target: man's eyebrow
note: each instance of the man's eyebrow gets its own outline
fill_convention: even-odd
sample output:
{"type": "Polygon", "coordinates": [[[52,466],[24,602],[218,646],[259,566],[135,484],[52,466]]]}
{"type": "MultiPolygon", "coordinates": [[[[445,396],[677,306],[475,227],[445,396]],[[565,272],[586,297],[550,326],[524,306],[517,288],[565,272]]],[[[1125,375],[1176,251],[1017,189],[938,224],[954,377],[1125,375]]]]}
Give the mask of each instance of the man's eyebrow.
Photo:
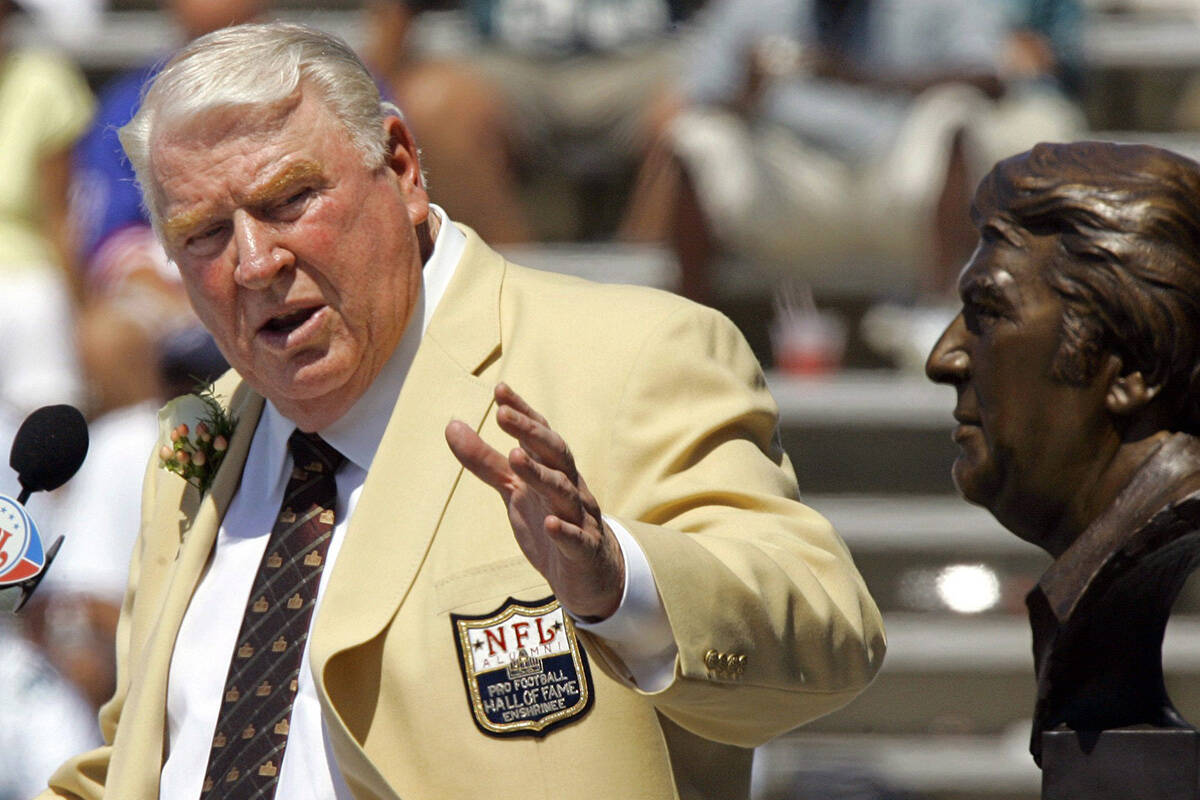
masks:
{"type": "MultiPolygon", "coordinates": [[[[244,204],[252,207],[264,205],[277,198],[280,192],[324,173],[317,161],[304,160],[291,163],[271,174],[251,191],[243,200],[244,204]]],[[[207,219],[211,213],[209,205],[205,204],[200,206],[191,208],[169,217],[163,223],[164,236],[169,239],[185,234],[207,219]]]]}
{"type": "Polygon", "coordinates": [[[309,160],[302,160],[288,164],[276,172],[269,175],[267,179],[254,188],[245,198],[245,204],[249,206],[259,206],[267,204],[277,198],[280,192],[298,184],[322,175],[323,171],[317,162],[309,160]]]}
{"type": "Polygon", "coordinates": [[[192,229],[203,221],[208,215],[207,207],[195,207],[170,216],[162,224],[164,238],[172,240],[192,229]]]}

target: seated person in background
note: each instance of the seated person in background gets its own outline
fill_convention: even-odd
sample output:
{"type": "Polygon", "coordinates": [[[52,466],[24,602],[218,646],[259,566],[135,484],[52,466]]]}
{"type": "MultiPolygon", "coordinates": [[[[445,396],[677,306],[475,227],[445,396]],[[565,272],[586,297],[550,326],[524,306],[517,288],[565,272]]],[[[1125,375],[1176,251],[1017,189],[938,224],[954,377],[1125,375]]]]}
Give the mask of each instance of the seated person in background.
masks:
{"type": "MultiPolygon", "coordinates": [[[[90,417],[102,414],[124,405],[157,398],[153,356],[134,364],[86,343],[90,339],[113,341],[115,353],[153,353],[163,338],[183,328],[199,326],[190,309],[176,270],[169,264],[145,214],[131,167],[121,148],[115,131],[134,115],[145,84],[157,73],[161,59],[119,76],[101,90],[96,118],[75,151],[72,215],[79,228],[79,263],[85,307],[78,332],[89,357],[88,379],[93,385],[93,397],[88,409],[90,417]],[[112,331],[100,330],[119,317],[133,325],[118,322],[112,331]]],[[[268,8],[271,0],[163,0],[183,39],[190,39],[222,26],[255,18],[268,8]]]]}
{"type": "Polygon", "coordinates": [[[1038,680],[1032,749],[1040,759],[1043,733],[1063,724],[1078,732],[1136,725],[1184,727],[1163,686],[1162,641],[1171,605],[1200,555],[1200,163],[1152,147],[1080,142],[1068,145],[1043,145],[999,163],[980,185],[971,208],[980,244],[958,280],[963,307],[928,356],[927,376],[957,389],[954,480],[964,498],[987,508],[1007,529],[1049,552],[1056,559],[1027,598],[1038,680]]]}
{"type": "MultiPolygon", "coordinates": [[[[19,615],[10,614],[17,591],[12,585],[0,590],[0,681],[6,700],[0,706],[0,800],[27,800],[45,786],[48,777],[63,760],[82,748],[95,747],[101,743],[94,707],[89,704],[77,686],[60,673],[42,650],[28,637],[26,609],[19,615]]],[[[34,494],[27,507],[44,535],[57,530],[56,524],[47,514],[57,493],[34,494]]],[[[0,404],[0,440],[6,449],[14,439],[24,417],[0,404]]],[[[0,493],[16,498],[20,490],[17,473],[9,466],[7,454],[0,462],[0,493]]],[[[35,602],[44,589],[40,587],[33,597],[35,602]]]]}
{"type": "MultiPolygon", "coordinates": [[[[37,515],[44,532],[65,537],[64,546],[21,616],[25,630],[60,673],[74,683],[96,710],[115,690],[115,656],[114,637],[134,542],[139,528],[143,471],[139,468],[160,434],[158,410],[169,398],[195,391],[198,383],[216,380],[228,367],[204,328],[184,328],[150,344],[139,324],[107,306],[93,305],[85,312],[86,322],[80,327],[91,335],[79,344],[86,368],[100,358],[111,367],[100,373],[116,379],[116,385],[93,384],[107,412],[88,421],[89,452],[78,473],[65,486],[38,499],[45,509],[37,515]]],[[[44,713],[39,707],[30,714],[44,713]]]]}
{"type": "Polygon", "coordinates": [[[94,710],[78,692],[13,625],[11,619],[0,619],[0,680],[5,688],[6,701],[0,708],[0,800],[27,800],[45,786],[47,779],[62,760],[82,748],[93,747],[101,743],[94,710]]]}
{"type": "Polygon", "coordinates": [[[548,238],[583,238],[605,233],[600,205],[593,193],[584,198],[576,220],[560,218],[581,185],[614,180],[625,186],[676,105],[671,87],[679,68],[676,28],[702,0],[492,0],[440,6],[461,8],[469,17],[478,42],[465,57],[416,52],[408,35],[413,17],[439,3],[426,0],[374,0],[369,30],[376,33],[366,58],[376,72],[390,77],[394,96],[423,145],[423,162],[446,210],[496,245],[548,238]],[[550,182],[560,190],[534,214],[527,201],[530,186],[550,182]]]}
{"type": "Polygon", "coordinates": [[[1009,26],[1009,33],[1003,49],[1002,62],[1005,81],[1041,84],[1052,92],[1061,93],[1078,102],[1083,93],[1085,68],[1082,35],[1085,11],[1079,0],[1001,0],[1009,26]]]}
{"type": "Polygon", "coordinates": [[[676,119],[642,175],[625,233],[632,239],[666,238],[675,244],[683,271],[685,295],[708,297],[715,257],[725,251],[768,271],[818,283],[834,274],[863,286],[940,295],[948,292],[953,273],[969,253],[974,240],[962,210],[982,166],[1044,138],[1070,138],[1082,123],[1079,113],[1058,88],[1041,49],[1009,45],[1014,23],[996,0],[720,0],[701,21],[697,44],[682,81],[689,108],[676,119]]]}
{"type": "Polygon", "coordinates": [[[71,218],[67,211],[71,148],[90,121],[94,100],[77,66],[48,51],[14,48],[4,34],[8,20],[19,7],[9,0],[0,0],[0,276],[3,280],[5,312],[0,318],[0,402],[20,419],[42,404],[83,402],[83,387],[72,335],[75,302],[71,218]]]}

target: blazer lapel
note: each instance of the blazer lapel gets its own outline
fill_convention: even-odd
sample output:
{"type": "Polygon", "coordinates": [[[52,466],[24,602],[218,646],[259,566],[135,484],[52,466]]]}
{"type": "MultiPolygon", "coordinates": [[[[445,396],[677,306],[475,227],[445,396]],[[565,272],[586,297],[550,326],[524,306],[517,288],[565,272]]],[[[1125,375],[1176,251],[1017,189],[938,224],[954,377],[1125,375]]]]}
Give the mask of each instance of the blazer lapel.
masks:
{"type": "Polygon", "coordinates": [[[468,230],[467,248],[425,333],[371,468],[323,597],[310,644],[312,664],[330,720],[331,740],[346,779],[377,796],[392,797],[393,793],[366,758],[346,722],[330,700],[330,682],[337,681],[337,671],[325,669],[338,653],[366,642],[384,630],[407,595],[433,539],[443,510],[463,470],[446,445],[443,430],[452,418],[480,428],[493,402],[493,386],[477,377],[480,370],[495,359],[500,345],[499,298],[505,262],[468,230]]]}
{"type": "MultiPolygon", "coordinates": [[[[165,745],[164,740],[167,684],[173,648],[184,614],[209,558],[223,515],[237,489],[250,445],[264,402],[243,383],[233,393],[231,406],[238,422],[225,459],[209,491],[200,500],[184,529],[175,559],[163,581],[166,588],[152,628],[141,651],[131,653],[132,690],[126,700],[117,732],[118,750],[130,757],[113,759],[107,781],[107,793],[121,797],[157,797],[165,745]]],[[[179,507],[160,503],[156,523],[165,526],[175,525],[179,507]]],[[[150,571],[150,565],[142,563],[143,576],[150,571]]]]}

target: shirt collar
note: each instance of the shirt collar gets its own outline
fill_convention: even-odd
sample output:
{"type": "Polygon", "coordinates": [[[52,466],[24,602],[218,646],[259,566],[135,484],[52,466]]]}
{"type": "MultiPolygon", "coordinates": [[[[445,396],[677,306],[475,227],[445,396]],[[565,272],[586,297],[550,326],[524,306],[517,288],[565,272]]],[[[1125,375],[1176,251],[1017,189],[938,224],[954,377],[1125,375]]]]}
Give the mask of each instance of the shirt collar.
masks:
{"type": "MultiPolygon", "coordinates": [[[[439,206],[430,204],[431,213],[436,213],[441,222],[432,253],[424,265],[422,273],[422,288],[403,336],[390,357],[362,397],[339,419],[319,432],[324,439],[364,471],[369,469],[389,421],[395,404],[429,322],[453,275],[466,245],[466,238],[439,206]],[[419,318],[420,325],[411,324],[419,318]]],[[[296,424],[288,419],[268,399],[260,424],[267,427],[268,445],[268,474],[282,473],[287,441],[296,424]]]]}

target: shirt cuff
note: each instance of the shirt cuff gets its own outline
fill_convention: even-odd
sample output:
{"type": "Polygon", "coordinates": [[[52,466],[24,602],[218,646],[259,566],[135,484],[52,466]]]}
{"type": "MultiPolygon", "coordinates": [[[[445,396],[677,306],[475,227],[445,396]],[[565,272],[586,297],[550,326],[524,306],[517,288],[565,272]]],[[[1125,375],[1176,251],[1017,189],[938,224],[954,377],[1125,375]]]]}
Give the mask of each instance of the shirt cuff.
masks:
{"type": "Polygon", "coordinates": [[[646,555],[634,537],[615,519],[604,515],[604,520],[616,536],[625,562],[625,580],[622,598],[618,609],[609,617],[599,622],[585,623],[572,616],[575,626],[603,639],[627,667],[635,684],[643,691],[656,692],[667,688],[674,678],[677,647],[646,555]]]}

